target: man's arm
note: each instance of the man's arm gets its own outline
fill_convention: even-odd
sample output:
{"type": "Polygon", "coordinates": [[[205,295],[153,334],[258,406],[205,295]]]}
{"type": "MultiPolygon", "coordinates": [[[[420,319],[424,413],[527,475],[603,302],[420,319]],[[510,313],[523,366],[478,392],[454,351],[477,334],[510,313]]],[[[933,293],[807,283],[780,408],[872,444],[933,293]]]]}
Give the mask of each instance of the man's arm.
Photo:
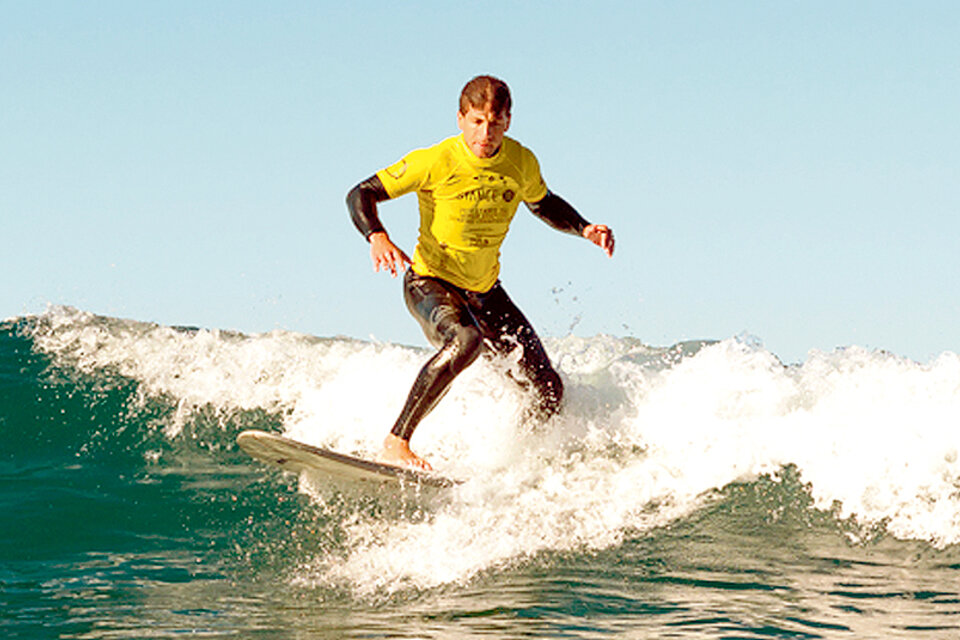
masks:
{"type": "Polygon", "coordinates": [[[614,250],[614,240],[612,231],[605,225],[599,225],[591,224],[581,216],[572,206],[559,196],[548,191],[547,195],[539,201],[526,203],[531,212],[555,229],[567,233],[584,237],[603,249],[611,258],[614,250]]]}
{"type": "Polygon", "coordinates": [[[558,231],[581,236],[583,231],[589,224],[572,206],[559,196],[548,191],[546,196],[536,202],[525,203],[532,213],[558,231]]]}
{"type": "Polygon", "coordinates": [[[378,176],[374,175],[355,186],[347,195],[346,201],[353,223],[371,244],[371,257],[375,271],[379,272],[381,268],[388,271],[395,277],[405,264],[411,264],[409,257],[392,242],[380,220],[377,209],[377,203],[389,199],[389,195],[378,176]]]}
{"type": "Polygon", "coordinates": [[[368,239],[372,233],[385,231],[378,214],[377,203],[389,199],[387,192],[378,176],[374,175],[359,183],[347,193],[346,201],[353,223],[362,234],[368,239]]]}

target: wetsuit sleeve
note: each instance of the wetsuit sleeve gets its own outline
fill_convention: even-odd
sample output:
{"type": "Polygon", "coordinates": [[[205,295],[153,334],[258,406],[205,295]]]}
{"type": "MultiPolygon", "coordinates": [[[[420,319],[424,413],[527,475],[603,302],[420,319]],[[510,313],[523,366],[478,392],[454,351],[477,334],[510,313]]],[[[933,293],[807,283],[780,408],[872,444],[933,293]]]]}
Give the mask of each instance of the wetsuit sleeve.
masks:
{"type": "Polygon", "coordinates": [[[582,235],[583,231],[590,223],[581,216],[572,206],[559,196],[549,191],[540,201],[526,203],[531,212],[552,227],[560,231],[576,235],[582,235]]]}
{"type": "Polygon", "coordinates": [[[355,225],[368,241],[371,234],[386,231],[378,216],[377,203],[400,196],[424,187],[429,177],[429,170],[435,154],[436,146],[429,149],[421,149],[410,152],[399,161],[358,184],[347,194],[347,206],[355,225]]]}
{"type": "Polygon", "coordinates": [[[368,241],[371,234],[385,231],[378,214],[377,203],[389,199],[387,192],[378,176],[374,175],[355,186],[347,195],[346,201],[353,223],[368,241]]]}

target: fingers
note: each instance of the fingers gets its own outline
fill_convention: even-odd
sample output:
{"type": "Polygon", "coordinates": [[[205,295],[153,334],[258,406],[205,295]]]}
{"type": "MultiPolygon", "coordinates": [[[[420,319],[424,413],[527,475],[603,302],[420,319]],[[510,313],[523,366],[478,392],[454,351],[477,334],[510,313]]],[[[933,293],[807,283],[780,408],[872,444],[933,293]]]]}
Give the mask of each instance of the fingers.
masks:
{"type": "Polygon", "coordinates": [[[584,229],[583,236],[604,250],[608,257],[612,257],[614,251],[615,243],[613,233],[611,229],[605,225],[589,225],[584,229]]]}
{"type": "Polygon", "coordinates": [[[378,255],[374,257],[374,268],[375,272],[384,271],[389,271],[392,276],[396,277],[399,271],[402,271],[405,265],[410,263],[409,258],[401,251],[397,250],[393,250],[378,255]]]}
{"type": "Polygon", "coordinates": [[[374,271],[379,273],[381,270],[388,271],[394,278],[407,265],[411,262],[407,255],[389,240],[385,234],[374,234],[371,238],[371,255],[374,271]]]}
{"type": "Polygon", "coordinates": [[[608,227],[601,225],[598,230],[599,238],[597,244],[604,250],[608,257],[612,257],[615,243],[613,233],[608,227]]]}
{"type": "Polygon", "coordinates": [[[404,268],[412,262],[410,260],[406,255],[399,251],[395,253],[391,254],[388,267],[390,272],[393,277],[396,277],[399,272],[403,271],[404,268]]]}

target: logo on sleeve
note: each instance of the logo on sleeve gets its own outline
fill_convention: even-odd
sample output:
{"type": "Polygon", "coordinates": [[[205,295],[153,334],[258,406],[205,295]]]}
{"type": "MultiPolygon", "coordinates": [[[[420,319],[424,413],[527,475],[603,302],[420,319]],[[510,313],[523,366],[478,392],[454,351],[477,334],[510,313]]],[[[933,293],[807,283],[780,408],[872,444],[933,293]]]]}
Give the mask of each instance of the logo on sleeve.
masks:
{"type": "Polygon", "coordinates": [[[407,164],[405,159],[401,159],[401,160],[387,168],[385,171],[392,179],[398,180],[404,175],[407,169],[407,164]]]}

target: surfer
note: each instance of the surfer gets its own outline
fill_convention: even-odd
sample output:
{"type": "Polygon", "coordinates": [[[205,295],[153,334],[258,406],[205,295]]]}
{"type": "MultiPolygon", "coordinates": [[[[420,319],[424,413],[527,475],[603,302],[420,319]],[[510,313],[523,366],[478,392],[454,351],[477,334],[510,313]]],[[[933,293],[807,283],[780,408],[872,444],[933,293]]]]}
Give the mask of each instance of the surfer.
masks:
{"type": "Polygon", "coordinates": [[[347,205],[354,224],[369,242],[374,269],[388,271],[395,277],[408,266],[403,276],[405,304],[437,351],[420,370],[398,419],[385,440],[380,461],[430,470],[430,464],[410,449],[409,441],[418,424],[434,407],[457,376],[480,355],[512,355],[518,361],[510,376],[535,395],[534,413],[544,420],[559,411],[564,388],[533,327],[499,283],[499,250],[521,200],[537,216],[557,230],[582,236],[613,256],[614,235],[608,226],[588,223],[571,205],[547,188],[534,153],[505,135],[511,123],[511,95],[506,83],[487,75],[472,78],[461,91],[457,121],[461,133],[429,147],[412,151],[397,162],[356,185],[347,195],[347,205]],[[414,191],[418,194],[420,217],[419,237],[412,259],[392,242],[379,217],[377,203],[414,191]]]}

